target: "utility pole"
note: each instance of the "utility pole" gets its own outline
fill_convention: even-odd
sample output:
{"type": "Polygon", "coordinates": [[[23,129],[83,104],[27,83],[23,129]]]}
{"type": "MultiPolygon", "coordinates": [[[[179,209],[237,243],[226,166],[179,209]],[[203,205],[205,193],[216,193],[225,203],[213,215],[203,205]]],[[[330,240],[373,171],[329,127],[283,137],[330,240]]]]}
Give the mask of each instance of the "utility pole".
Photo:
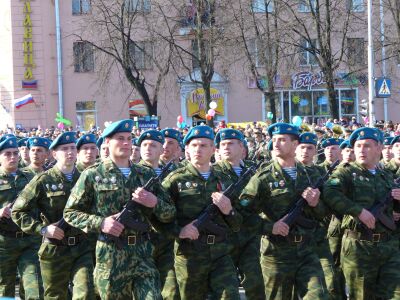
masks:
{"type": "Polygon", "coordinates": [[[375,118],[374,95],[374,65],[373,48],[372,25],[372,0],[367,0],[368,30],[368,85],[369,95],[368,99],[369,107],[369,127],[373,127],[375,123],[375,118]]]}
{"type": "MultiPolygon", "coordinates": [[[[380,32],[381,38],[380,36],[381,45],[381,49],[382,69],[383,77],[386,78],[386,63],[385,44],[385,38],[384,17],[384,13],[383,0],[380,0],[380,32]]],[[[384,119],[386,123],[388,120],[388,98],[383,98],[384,104],[384,119]]]]}

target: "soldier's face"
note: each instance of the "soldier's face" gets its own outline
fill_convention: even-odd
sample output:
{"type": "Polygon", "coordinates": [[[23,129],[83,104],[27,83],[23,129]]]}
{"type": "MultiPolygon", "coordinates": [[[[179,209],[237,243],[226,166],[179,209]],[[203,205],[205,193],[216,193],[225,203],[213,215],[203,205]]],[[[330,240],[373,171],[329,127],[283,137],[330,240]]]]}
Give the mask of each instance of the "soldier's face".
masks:
{"type": "Polygon", "coordinates": [[[364,140],[360,140],[355,142],[354,147],[354,151],[356,159],[356,161],[368,169],[374,169],[376,165],[377,159],[377,158],[380,154],[381,150],[380,147],[376,141],[371,139],[366,139],[364,140]]]}
{"type": "Polygon", "coordinates": [[[356,160],[355,159],[354,150],[350,148],[345,148],[341,151],[342,157],[342,161],[346,163],[352,162],[356,160]]]}
{"type": "Polygon", "coordinates": [[[392,152],[395,159],[398,160],[400,159],[400,142],[395,143],[392,147],[392,152]]]}
{"type": "Polygon", "coordinates": [[[109,155],[112,157],[124,159],[129,159],[132,149],[132,136],[130,132],[119,132],[110,137],[105,139],[105,144],[108,145],[109,149],[109,155]]]}
{"type": "Polygon", "coordinates": [[[162,158],[167,161],[168,161],[175,158],[179,156],[180,151],[180,147],[178,142],[177,140],[172,138],[166,137],[165,140],[163,147],[163,149],[162,158]]]}
{"type": "Polygon", "coordinates": [[[383,148],[382,152],[382,156],[385,161],[388,161],[392,159],[393,158],[392,147],[391,145],[384,145],[383,148]]]}
{"type": "Polygon", "coordinates": [[[19,154],[18,148],[7,148],[9,149],[2,150],[0,153],[0,163],[3,168],[8,171],[12,172],[16,170],[18,166],[19,154]]]}
{"type": "Polygon", "coordinates": [[[92,143],[88,143],[81,146],[78,153],[78,160],[83,163],[86,164],[93,164],[95,163],[98,152],[98,150],[96,144],[92,143]]]}
{"type": "Polygon", "coordinates": [[[77,149],[75,143],[68,143],[70,144],[66,144],[58,146],[54,151],[53,149],[53,157],[57,160],[57,164],[61,165],[62,166],[70,167],[74,165],[76,161],[77,155],[77,149]]]}
{"type": "Polygon", "coordinates": [[[29,153],[30,161],[34,164],[40,166],[44,165],[45,162],[48,157],[48,151],[46,148],[39,146],[32,146],[30,149],[29,153]]]}
{"type": "Polygon", "coordinates": [[[21,146],[23,147],[19,147],[20,154],[23,160],[25,161],[29,161],[29,148],[26,146],[21,146]]]}
{"type": "Polygon", "coordinates": [[[100,158],[103,160],[109,157],[109,149],[108,145],[107,145],[103,143],[100,148],[100,158]]]}
{"type": "Polygon", "coordinates": [[[273,143],[273,148],[274,156],[282,159],[291,158],[295,156],[295,151],[298,144],[298,141],[294,139],[289,135],[285,134],[275,134],[277,135],[273,135],[272,139],[273,143]]]}
{"type": "Polygon", "coordinates": [[[222,159],[225,159],[229,161],[242,159],[243,153],[243,147],[244,149],[243,143],[236,139],[228,139],[220,142],[220,147],[219,152],[221,156],[222,159]]]}
{"type": "Polygon", "coordinates": [[[157,162],[159,159],[163,151],[163,148],[161,143],[153,140],[145,140],[141,143],[140,147],[140,151],[141,157],[144,161],[151,162],[157,162]]]}
{"type": "Polygon", "coordinates": [[[140,159],[141,159],[140,152],[140,147],[138,146],[132,145],[132,151],[131,160],[135,163],[139,163],[140,159]]]}
{"type": "Polygon", "coordinates": [[[299,144],[296,149],[296,159],[305,165],[310,165],[313,163],[313,159],[316,153],[316,146],[315,146],[312,144],[299,144]]]}
{"type": "Polygon", "coordinates": [[[203,165],[209,163],[211,158],[214,153],[215,149],[213,142],[209,139],[205,138],[198,138],[196,139],[192,139],[189,144],[188,147],[189,154],[190,158],[190,161],[195,164],[203,165]]]}
{"type": "Polygon", "coordinates": [[[328,146],[324,149],[324,153],[327,161],[331,163],[332,163],[341,158],[341,151],[339,146],[337,145],[330,145],[332,146],[328,146]]]}

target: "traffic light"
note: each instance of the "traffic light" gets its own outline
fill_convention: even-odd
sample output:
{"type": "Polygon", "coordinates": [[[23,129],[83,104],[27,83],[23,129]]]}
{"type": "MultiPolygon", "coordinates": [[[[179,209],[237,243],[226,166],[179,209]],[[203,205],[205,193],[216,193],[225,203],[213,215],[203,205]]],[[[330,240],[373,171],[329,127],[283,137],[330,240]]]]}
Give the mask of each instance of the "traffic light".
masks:
{"type": "Polygon", "coordinates": [[[359,104],[359,114],[363,117],[367,117],[369,112],[368,101],[367,99],[362,99],[359,104]]]}

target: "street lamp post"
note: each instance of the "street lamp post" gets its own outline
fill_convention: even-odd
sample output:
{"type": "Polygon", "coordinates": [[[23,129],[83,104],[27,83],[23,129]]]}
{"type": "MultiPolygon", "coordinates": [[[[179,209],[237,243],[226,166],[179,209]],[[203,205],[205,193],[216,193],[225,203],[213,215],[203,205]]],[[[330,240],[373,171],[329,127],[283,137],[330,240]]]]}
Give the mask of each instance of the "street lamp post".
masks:
{"type": "Polygon", "coordinates": [[[368,98],[369,108],[369,127],[373,127],[375,120],[374,94],[374,63],[373,50],[372,27],[372,0],[367,0],[368,20],[368,88],[369,94],[368,98]]]}

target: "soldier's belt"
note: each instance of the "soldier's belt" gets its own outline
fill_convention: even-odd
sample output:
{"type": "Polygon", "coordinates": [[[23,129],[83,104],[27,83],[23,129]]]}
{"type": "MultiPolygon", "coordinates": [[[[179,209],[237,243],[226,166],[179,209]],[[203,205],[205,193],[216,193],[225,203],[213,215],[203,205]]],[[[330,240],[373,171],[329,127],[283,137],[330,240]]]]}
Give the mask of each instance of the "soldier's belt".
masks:
{"type": "MultiPolygon", "coordinates": [[[[134,246],[150,240],[150,234],[147,232],[142,234],[137,234],[120,237],[119,236],[119,241],[124,245],[134,246]]],[[[107,238],[104,234],[100,234],[97,240],[108,243],[113,243],[113,241],[107,238]]]]}
{"type": "Polygon", "coordinates": [[[63,240],[52,239],[45,237],[43,238],[43,242],[44,242],[59,246],[73,246],[77,245],[83,241],[87,239],[86,235],[80,234],[82,235],[73,236],[69,236],[62,239],[63,240]]]}
{"type": "Polygon", "coordinates": [[[306,235],[292,234],[287,235],[289,236],[272,235],[267,236],[268,240],[269,240],[273,243],[279,243],[300,244],[306,242],[310,240],[310,236],[306,235]]]}
{"type": "Polygon", "coordinates": [[[381,242],[385,242],[391,239],[391,235],[386,232],[380,233],[371,233],[371,234],[355,231],[349,230],[345,230],[344,236],[348,237],[362,241],[367,241],[376,243],[381,242]]]}
{"type": "Polygon", "coordinates": [[[217,235],[209,234],[200,234],[199,238],[196,240],[204,244],[211,245],[213,245],[217,243],[223,242],[226,238],[226,236],[217,235]]]}
{"type": "Polygon", "coordinates": [[[31,236],[21,231],[8,231],[0,230],[0,235],[7,237],[16,238],[21,238],[31,236]]]}

